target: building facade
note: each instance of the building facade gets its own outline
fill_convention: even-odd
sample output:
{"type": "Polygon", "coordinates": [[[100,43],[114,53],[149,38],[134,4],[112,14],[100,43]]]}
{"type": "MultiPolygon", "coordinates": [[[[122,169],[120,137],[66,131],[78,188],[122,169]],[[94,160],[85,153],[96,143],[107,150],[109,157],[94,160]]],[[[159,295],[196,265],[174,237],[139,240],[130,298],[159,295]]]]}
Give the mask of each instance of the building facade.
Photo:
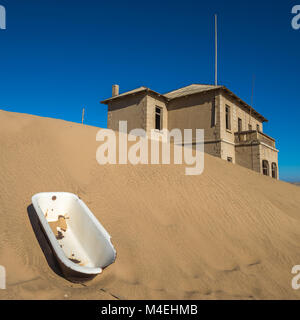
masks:
{"type": "Polygon", "coordinates": [[[269,121],[224,86],[193,84],[164,94],[160,94],[146,87],[141,87],[134,90],[119,94],[119,87],[114,84],[112,97],[101,102],[108,105],[108,128],[118,132],[119,122],[126,119],[129,133],[132,129],[143,128],[149,136],[152,129],[160,130],[177,128],[182,130],[187,129],[204,129],[204,151],[215,156],[271,177],[278,179],[278,151],[275,145],[275,140],[263,132],[263,123],[269,121]]]}

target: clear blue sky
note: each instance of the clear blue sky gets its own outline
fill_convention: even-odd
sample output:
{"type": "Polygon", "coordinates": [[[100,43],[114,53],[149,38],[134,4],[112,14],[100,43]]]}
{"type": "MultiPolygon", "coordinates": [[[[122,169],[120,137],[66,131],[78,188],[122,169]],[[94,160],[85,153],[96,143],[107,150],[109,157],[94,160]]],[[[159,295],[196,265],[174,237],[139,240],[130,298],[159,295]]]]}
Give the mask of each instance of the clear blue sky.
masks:
{"type": "Polygon", "coordinates": [[[281,179],[300,181],[299,127],[300,123],[299,81],[300,71],[300,30],[296,31],[291,28],[292,7],[300,2],[283,0],[278,1],[190,1],[116,1],[87,0],[83,1],[57,0],[0,0],[0,4],[7,8],[7,31],[0,30],[0,108],[9,111],[21,112],[80,122],[82,106],[86,107],[86,123],[95,126],[106,127],[106,107],[98,103],[111,95],[111,85],[118,82],[121,92],[143,85],[163,93],[191,83],[214,83],[214,43],[213,14],[219,13],[219,82],[233,91],[247,102],[251,103],[251,86],[253,73],[255,77],[254,107],[270,121],[264,127],[265,132],[277,139],[281,179]]]}

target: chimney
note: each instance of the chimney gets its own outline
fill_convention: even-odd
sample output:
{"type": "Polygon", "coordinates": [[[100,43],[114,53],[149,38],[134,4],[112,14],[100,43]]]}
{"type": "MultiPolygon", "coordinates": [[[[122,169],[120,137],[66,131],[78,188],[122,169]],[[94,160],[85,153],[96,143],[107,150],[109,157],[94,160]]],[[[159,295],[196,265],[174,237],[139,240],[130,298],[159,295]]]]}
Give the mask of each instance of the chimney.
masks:
{"type": "Polygon", "coordinates": [[[112,88],[112,97],[118,96],[119,94],[119,85],[113,85],[112,88]]]}

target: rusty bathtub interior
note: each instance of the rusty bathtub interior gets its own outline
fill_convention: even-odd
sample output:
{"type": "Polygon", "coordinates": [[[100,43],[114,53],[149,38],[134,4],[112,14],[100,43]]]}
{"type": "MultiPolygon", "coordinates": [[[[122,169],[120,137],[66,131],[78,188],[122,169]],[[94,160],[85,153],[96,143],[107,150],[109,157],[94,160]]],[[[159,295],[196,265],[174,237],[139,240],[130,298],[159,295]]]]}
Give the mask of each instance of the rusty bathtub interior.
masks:
{"type": "Polygon", "coordinates": [[[38,216],[41,225],[48,239],[65,277],[72,281],[79,281],[91,279],[102,272],[103,268],[107,267],[115,261],[116,255],[116,251],[111,242],[111,237],[93,214],[81,199],[74,194],[65,192],[46,192],[37,194],[32,197],[32,203],[38,216]]]}

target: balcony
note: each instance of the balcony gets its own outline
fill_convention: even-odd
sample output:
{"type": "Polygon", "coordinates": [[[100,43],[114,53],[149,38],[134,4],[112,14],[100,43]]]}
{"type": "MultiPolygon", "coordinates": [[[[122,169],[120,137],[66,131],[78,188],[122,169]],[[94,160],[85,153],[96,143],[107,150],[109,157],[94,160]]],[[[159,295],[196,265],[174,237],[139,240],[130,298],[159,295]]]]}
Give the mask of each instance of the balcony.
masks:
{"type": "Polygon", "coordinates": [[[263,143],[273,148],[277,148],[275,146],[275,140],[269,136],[261,132],[254,130],[249,130],[251,131],[247,131],[235,132],[235,142],[237,145],[240,144],[250,144],[254,142],[259,143],[263,143]]]}

